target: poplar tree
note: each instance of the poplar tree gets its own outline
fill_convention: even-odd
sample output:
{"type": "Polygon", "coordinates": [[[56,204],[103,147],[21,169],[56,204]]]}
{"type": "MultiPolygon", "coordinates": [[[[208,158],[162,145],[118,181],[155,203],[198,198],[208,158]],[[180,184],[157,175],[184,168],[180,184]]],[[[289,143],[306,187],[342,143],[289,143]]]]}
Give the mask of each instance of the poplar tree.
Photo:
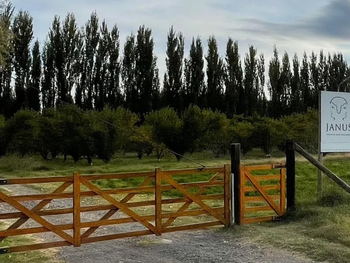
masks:
{"type": "Polygon", "coordinates": [[[154,42],[151,29],[147,28],[144,26],[140,26],[137,34],[135,48],[135,80],[138,93],[139,97],[138,101],[134,102],[137,107],[137,111],[141,116],[141,122],[145,114],[150,112],[156,109],[155,100],[159,94],[159,84],[157,66],[157,58],[154,54],[154,42]]]}
{"type": "Polygon", "coordinates": [[[36,111],[40,111],[40,93],[41,71],[41,61],[40,48],[39,41],[37,40],[34,45],[33,49],[32,50],[32,62],[31,66],[30,83],[29,89],[27,95],[28,93],[28,108],[36,111]]]}
{"type": "Polygon", "coordinates": [[[164,80],[162,98],[162,106],[168,106],[173,108],[177,111],[180,111],[182,102],[180,101],[182,98],[180,95],[183,83],[182,76],[183,76],[184,42],[184,38],[182,34],[175,31],[173,27],[171,27],[167,37],[166,66],[166,71],[164,75],[164,80]]]}
{"type": "Polygon", "coordinates": [[[240,98],[240,94],[243,93],[243,72],[240,59],[239,51],[238,42],[234,42],[230,37],[226,45],[225,69],[225,88],[226,86],[225,95],[226,113],[227,117],[232,118],[236,114],[241,114],[243,111],[243,107],[240,98]]]}
{"type": "Polygon", "coordinates": [[[217,42],[214,36],[211,36],[208,41],[208,53],[206,57],[207,65],[207,94],[203,94],[204,100],[204,105],[213,110],[217,110],[222,111],[224,110],[223,103],[223,93],[224,71],[224,64],[223,60],[220,56],[218,50],[217,42]]]}
{"type": "Polygon", "coordinates": [[[112,29],[110,33],[108,44],[109,53],[108,72],[109,80],[107,84],[106,91],[107,100],[106,102],[111,108],[116,109],[123,104],[123,98],[121,93],[120,84],[120,79],[121,67],[119,59],[120,48],[119,35],[119,31],[117,26],[115,25],[112,29]]]}
{"type": "Polygon", "coordinates": [[[203,70],[204,64],[203,53],[203,49],[201,40],[198,36],[195,41],[194,37],[191,44],[189,57],[185,61],[185,68],[184,72],[185,82],[183,93],[182,91],[185,101],[184,105],[186,109],[191,104],[201,107],[201,103],[200,99],[202,95],[204,88],[204,77],[205,75],[203,70]]]}
{"type": "Polygon", "coordinates": [[[13,50],[14,58],[13,63],[16,75],[15,80],[16,107],[16,110],[23,109],[27,106],[26,92],[28,88],[29,83],[31,59],[31,54],[30,45],[33,38],[33,19],[28,12],[20,11],[15,17],[13,23],[12,32],[13,30],[13,50]]]}

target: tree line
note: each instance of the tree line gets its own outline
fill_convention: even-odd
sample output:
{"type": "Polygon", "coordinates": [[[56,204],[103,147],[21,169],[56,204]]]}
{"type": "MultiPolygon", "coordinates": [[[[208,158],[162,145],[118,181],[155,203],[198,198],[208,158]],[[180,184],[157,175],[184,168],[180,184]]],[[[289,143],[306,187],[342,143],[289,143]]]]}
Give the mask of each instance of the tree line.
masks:
{"type": "Polygon", "coordinates": [[[318,114],[316,110],[309,110],[305,113],[294,114],[277,119],[255,115],[250,117],[239,115],[229,118],[223,113],[206,109],[201,109],[197,106],[189,106],[180,115],[172,108],[168,107],[146,114],[142,125],[134,125],[140,121],[138,115],[127,109],[122,108],[112,109],[107,107],[100,111],[95,110],[83,111],[72,105],[60,105],[56,108],[44,109],[41,113],[33,110],[21,110],[15,113],[12,118],[6,119],[0,114],[0,156],[7,154],[18,154],[22,156],[29,154],[40,154],[45,160],[57,158],[61,154],[66,160],[69,155],[75,162],[85,158],[91,164],[95,157],[108,163],[116,153],[136,153],[139,159],[146,155],[154,154],[159,160],[166,154],[174,154],[178,161],[186,154],[202,151],[211,151],[216,158],[228,152],[230,143],[235,142],[241,143],[242,154],[247,154],[254,148],[260,148],[265,154],[270,156],[274,147],[284,152],[286,139],[293,138],[310,152],[317,152],[317,144],[318,114]]]}
{"type": "Polygon", "coordinates": [[[126,39],[124,46],[120,45],[119,28],[115,25],[110,28],[104,20],[102,22],[94,11],[81,29],[72,12],[63,19],[55,15],[44,44],[34,39],[33,19],[27,11],[14,12],[13,5],[9,4],[4,7],[0,17],[1,26],[11,33],[11,37],[0,36],[1,43],[5,43],[8,48],[7,52],[2,52],[3,64],[0,85],[0,113],[9,119],[19,110],[30,109],[38,112],[59,106],[61,104],[71,104],[85,111],[102,111],[107,108],[115,110],[122,107],[138,115],[141,124],[148,114],[170,106],[180,117],[192,104],[202,109],[210,109],[225,114],[229,119],[238,116],[251,117],[257,115],[261,117],[278,118],[296,113],[306,113],[308,109],[316,109],[318,105],[318,90],[337,90],[338,85],[349,73],[349,67],[341,53],[325,54],[322,50],[318,53],[304,54],[300,59],[295,53],[291,58],[286,51],[281,55],[275,46],[273,56],[267,63],[263,54],[258,52],[256,47],[250,46],[248,52],[241,58],[238,42],[228,37],[225,54],[220,55],[216,38],[211,35],[204,44],[200,36],[192,39],[189,54],[185,54],[184,35],[171,27],[167,36],[166,61],[166,70],[161,83],[154,49],[155,45],[151,29],[141,25],[136,34],[130,34],[126,39]],[[207,51],[204,55],[204,45],[207,45],[207,51]]]}

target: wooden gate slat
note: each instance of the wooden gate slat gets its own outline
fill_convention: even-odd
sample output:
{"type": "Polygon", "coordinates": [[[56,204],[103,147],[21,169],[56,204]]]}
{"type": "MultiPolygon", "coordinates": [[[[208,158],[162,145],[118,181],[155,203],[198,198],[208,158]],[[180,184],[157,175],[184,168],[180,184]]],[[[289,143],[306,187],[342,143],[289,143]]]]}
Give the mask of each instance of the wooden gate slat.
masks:
{"type": "Polygon", "coordinates": [[[34,220],[38,223],[40,224],[44,227],[50,230],[59,236],[67,241],[72,244],[74,244],[73,238],[62,230],[58,229],[46,220],[36,214],[34,211],[30,210],[18,202],[14,200],[9,196],[1,192],[0,193],[0,198],[21,212],[25,214],[30,218],[34,220]]]}
{"type": "Polygon", "coordinates": [[[83,178],[81,178],[81,183],[106,200],[117,207],[118,208],[123,212],[133,218],[137,221],[156,234],[157,233],[157,229],[151,224],[147,221],[142,219],[141,217],[131,210],[124,204],[116,200],[112,197],[110,195],[106,194],[100,189],[94,185],[90,182],[83,178]]]}
{"type": "Polygon", "coordinates": [[[164,172],[162,177],[178,190],[205,210],[210,214],[216,218],[224,224],[225,224],[225,218],[221,215],[214,211],[207,205],[203,202],[202,203],[201,199],[194,195],[189,193],[186,188],[185,188],[174,180],[166,173],[164,172]]]}

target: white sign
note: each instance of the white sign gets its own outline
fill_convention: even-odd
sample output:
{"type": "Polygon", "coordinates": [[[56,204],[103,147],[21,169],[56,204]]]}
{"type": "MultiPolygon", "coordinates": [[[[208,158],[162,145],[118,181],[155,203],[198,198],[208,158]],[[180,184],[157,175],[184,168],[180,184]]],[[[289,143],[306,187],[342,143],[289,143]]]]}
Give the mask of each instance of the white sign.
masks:
{"type": "Polygon", "coordinates": [[[320,142],[320,146],[321,152],[350,152],[350,93],[340,92],[335,92],[321,91],[320,102],[321,109],[320,109],[320,131],[321,135],[320,142]]]}

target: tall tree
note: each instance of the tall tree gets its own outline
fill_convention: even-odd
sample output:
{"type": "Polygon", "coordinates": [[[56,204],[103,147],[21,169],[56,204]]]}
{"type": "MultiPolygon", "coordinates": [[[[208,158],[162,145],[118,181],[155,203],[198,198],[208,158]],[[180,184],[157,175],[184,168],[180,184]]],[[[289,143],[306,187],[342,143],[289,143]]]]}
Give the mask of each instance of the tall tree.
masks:
{"type": "Polygon", "coordinates": [[[99,20],[96,12],[93,12],[85,26],[85,48],[83,56],[84,58],[83,72],[81,84],[83,96],[84,105],[84,109],[93,109],[94,103],[93,99],[94,85],[94,68],[95,58],[100,37],[99,30],[99,20]]]}
{"type": "Polygon", "coordinates": [[[156,79],[158,78],[156,62],[157,62],[157,58],[154,54],[154,42],[151,29],[147,28],[144,26],[140,26],[137,35],[136,39],[135,52],[135,78],[137,89],[139,94],[138,109],[137,113],[141,114],[141,121],[146,113],[150,112],[155,109],[154,100],[155,96],[158,96],[159,90],[159,86],[154,86],[160,82],[156,79]]]}
{"type": "Polygon", "coordinates": [[[55,83],[54,53],[51,43],[48,39],[44,45],[43,51],[42,54],[43,68],[42,85],[42,100],[43,108],[50,108],[54,107],[56,98],[56,91],[54,81],[55,83]]]}
{"type": "Polygon", "coordinates": [[[302,108],[303,112],[306,112],[307,110],[311,105],[312,97],[311,99],[310,84],[309,66],[308,61],[307,55],[304,51],[300,72],[300,86],[301,92],[302,108]]]}
{"type": "Polygon", "coordinates": [[[240,59],[238,43],[229,38],[228,43],[227,41],[225,64],[226,64],[225,77],[225,88],[226,86],[225,95],[226,113],[227,117],[232,118],[234,114],[239,114],[243,113],[243,109],[244,107],[241,103],[240,97],[240,93],[243,93],[243,88],[242,84],[243,72],[240,59]]]}
{"type": "Polygon", "coordinates": [[[76,84],[77,80],[77,74],[75,66],[77,62],[79,53],[78,51],[81,37],[75,17],[73,13],[69,13],[66,17],[62,26],[62,30],[63,53],[64,57],[63,64],[62,80],[61,87],[61,99],[68,103],[72,103],[73,99],[71,93],[73,88],[76,84]]]}
{"type": "Polygon", "coordinates": [[[257,71],[258,77],[258,81],[256,81],[256,85],[257,85],[256,89],[258,94],[258,102],[256,108],[259,113],[259,115],[263,116],[267,115],[268,111],[268,105],[264,89],[265,85],[265,59],[263,54],[261,53],[258,60],[257,71]]]}
{"type": "Polygon", "coordinates": [[[166,71],[164,75],[164,81],[162,99],[162,106],[168,106],[174,108],[177,112],[181,109],[180,105],[181,105],[180,99],[181,99],[180,93],[182,88],[183,82],[182,78],[183,74],[184,44],[184,38],[182,34],[175,31],[173,27],[171,27],[167,37],[166,66],[166,71]]]}
{"type": "Polygon", "coordinates": [[[282,58],[282,67],[280,75],[279,85],[281,90],[279,91],[280,95],[281,109],[281,115],[286,115],[290,106],[291,83],[292,73],[290,67],[290,63],[289,56],[287,52],[284,52],[284,54],[282,58]]]}
{"type": "Polygon", "coordinates": [[[280,62],[277,49],[275,45],[273,51],[274,55],[270,61],[269,66],[269,91],[271,100],[270,101],[270,107],[269,113],[270,117],[272,117],[276,118],[280,116],[281,108],[281,101],[280,82],[279,84],[280,76],[280,62]]]}
{"type": "Polygon", "coordinates": [[[125,106],[131,111],[136,113],[138,108],[137,109],[137,104],[139,99],[139,95],[136,84],[135,75],[135,36],[132,34],[128,36],[124,45],[122,68],[121,74],[123,85],[125,96],[125,106]]]}
{"type": "Polygon", "coordinates": [[[94,68],[94,94],[95,108],[99,111],[103,110],[106,103],[107,92],[106,90],[108,74],[107,70],[108,66],[107,64],[109,56],[109,39],[110,35],[105,21],[103,21],[101,26],[100,33],[101,37],[100,37],[96,55],[95,63],[94,68]]]}
{"type": "Polygon", "coordinates": [[[244,89],[245,115],[251,116],[257,111],[258,99],[259,92],[257,89],[259,81],[257,72],[258,66],[257,49],[250,45],[249,51],[246,55],[244,62],[244,68],[245,72],[244,79],[244,89]]]}
{"type": "Polygon", "coordinates": [[[1,7],[0,18],[0,64],[2,67],[0,86],[0,114],[3,114],[7,118],[11,117],[14,113],[14,98],[11,86],[12,77],[13,57],[13,45],[12,41],[13,35],[11,29],[11,25],[14,9],[10,1],[4,1],[1,7]]]}
{"type": "Polygon", "coordinates": [[[191,104],[193,104],[202,107],[200,99],[202,95],[204,88],[204,74],[203,70],[204,64],[203,53],[203,49],[201,40],[198,36],[195,41],[194,37],[191,44],[189,57],[185,61],[185,68],[184,72],[185,78],[185,86],[183,91],[183,95],[185,99],[184,106],[187,108],[191,104]]]}
{"type": "Polygon", "coordinates": [[[300,69],[299,60],[297,54],[295,54],[293,58],[293,74],[291,80],[291,90],[290,101],[291,99],[290,106],[290,114],[295,113],[299,113],[302,111],[301,107],[300,78],[300,69]]]}
{"type": "Polygon", "coordinates": [[[204,100],[204,105],[213,110],[220,110],[220,111],[224,110],[223,105],[223,92],[224,70],[224,64],[223,60],[219,55],[218,49],[217,42],[214,36],[211,36],[208,41],[208,53],[206,57],[207,65],[207,94],[203,94],[204,100]]]}
{"type": "Polygon", "coordinates": [[[22,109],[26,107],[26,91],[28,87],[30,74],[31,55],[30,46],[31,42],[33,38],[33,19],[28,12],[21,11],[15,16],[12,29],[13,33],[14,65],[16,75],[15,80],[16,106],[16,110],[22,109]]]}
{"type": "Polygon", "coordinates": [[[40,111],[40,93],[41,71],[41,61],[40,48],[39,41],[37,40],[34,45],[33,49],[32,50],[32,59],[30,84],[28,92],[28,108],[36,111],[40,111]]]}
{"type": "Polygon", "coordinates": [[[309,67],[310,69],[310,79],[311,99],[310,103],[311,103],[310,107],[315,108],[319,107],[318,106],[318,92],[320,89],[320,74],[317,60],[317,56],[313,51],[310,57],[309,67]]]}
{"type": "Polygon", "coordinates": [[[109,81],[107,85],[107,103],[111,108],[116,109],[123,104],[123,99],[120,88],[120,79],[121,67],[119,59],[120,46],[119,39],[119,31],[116,25],[111,30],[108,44],[109,52],[109,56],[108,71],[109,81]]]}

